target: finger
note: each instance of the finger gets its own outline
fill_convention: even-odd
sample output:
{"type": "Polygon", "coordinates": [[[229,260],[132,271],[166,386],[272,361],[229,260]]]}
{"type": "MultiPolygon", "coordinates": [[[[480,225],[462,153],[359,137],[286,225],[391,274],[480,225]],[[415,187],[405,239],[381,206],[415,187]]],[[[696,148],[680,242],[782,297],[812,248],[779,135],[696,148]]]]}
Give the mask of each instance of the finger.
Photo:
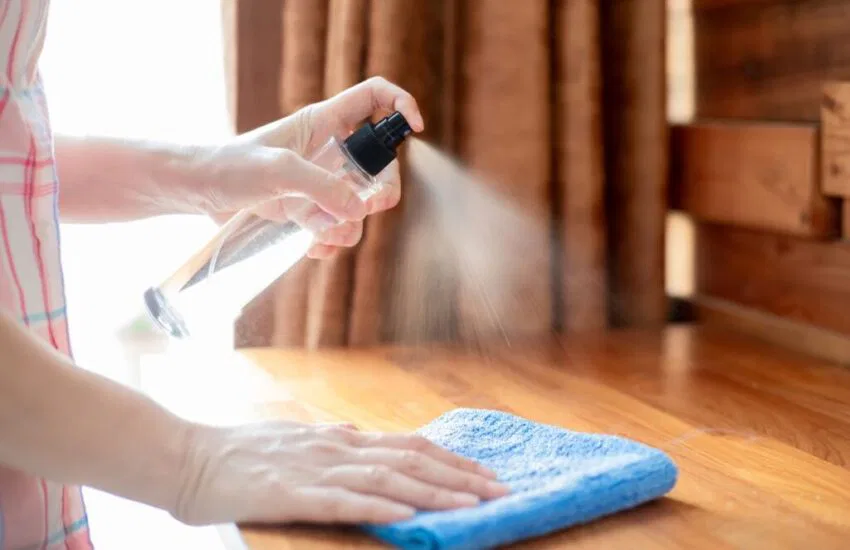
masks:
{"type": "Polygon", "coordinates": [[[295,198],[285,198],[280,201],[283,205],[283,209],[287,218],[292,220],[300,226],[307,229],[317,235],[330,231],[342,224],[347,222],[341,222],[333,216],[307,200],[295,198]]]}
{"type": "Polygon", "coordinates": [[[504,496],[507,492],[507,488],[482,475],[453,467],[422,453],[408,450],[385,448],[361,448],[350,460],[363,464],[379,464],[431,485],[445,488],[455,492],[472,494],[482,498],[490,499],[504,496]]]}
{"type": "Polygon", "coordinates": [[[347,222],[322,232],[316,234],[316,243],[338,247],[351,247],[357,244],[360,240],[362,236],[363,226],[362,222],[347,222]]]}
{"type": "Polygon", "coordinates": [[[334,429],[337,428],[348,431],[350,430],[359,431],[359,429],[356,424],[348,422],[325,422],[318,425],[322,427],[334,429]]]}
{"type": "Polygon", "coordinates": [[[344,426],[334,425],[325,425],[318,428],[316,433],[321,438],[345,445],[346,447],[346,452],[349,452],[357,439],[358,438],[359,430],[346,429],[344,426]]]}
{"type": "Polygon", "coordinates": [[[334,523],[356,524],[361,523],[388,523],[408,519],[416,513],[411,507],[378,496],[359,494],[342,488],[316,487],[309,487],[296,490],[287,504],[293,511],[285,516],[292,521],[329,524],[334,523]]]}
{"type": "Polygon", "coordinates": [[[478,474],[493,479],[497,477],[495,473],[476,462],[460,456],[441,447],[418,435],[387,433],[364,433],[358,441],[361,446],[384,447],[416,451],[427,455],[454,468],[478,474]]]}
{"type": "Polygon", "coordinates": [[[473,494],[456,492],[412,478],[383,465],[349,465],[330,469],[323,478],[323,483],[344,488],[360,494],[369,494],[386,498],[390,500],[412,506],[418,509],[435,510],[477,506],[481,500],[473,494]]]}
{"type": "Polygon", "coordinates": [[[317,244],[313,246],[308,252],[307,256],[312,259],[321,260],[326,260],[335,256],[339,252],[339,248],[334,246],[317,244]]]}
{"type": "Polygon", "coordinates": [[[380,111],[400,111],[414,131],[421,132],[424,128],[424,121],[416,101],[409,92],[381,77],[372,77],[342,92],[330,100],[338,110],[343,124],[352,126],[380,111]]]}
{"type": "Polygon", "coordinates": [[[287,221],[290,219],[285,210],[283,200],[279,199],[274,199],[262,203],[251,209],[252,213],[264,219],[271,220],[280,223],[287,221]]]}
{"type": "Polygon", "coordinates": [[[366,202],[367,207],[367,211],[371,214],[388,210],[394,208],[399,204],[401,197],[401,185],[388,185],[383,188],[366,202]]]}
{"type": "Polygon", "coordinates": [[[348,222],[342,225],[336,226],[330,229],[316,234],[316,242],[308,251],[307,256],[312,259],[323,260],[334,257],[339,252],[340,248],[349,248],[358,244],[362,237],[363,233],[363,223],[359,221],[356,222],[348,222]]]}
{"type": "Polygon", "coordinates": [[[303,158],[292,151],[281,149],[276,156],[276,161],[266,180],[266,190],[270,198],[296,195],[304,197],[317,204],[323,210],[340,220],[354,221],[363,219],[367,214],[365,204],[344,179],[336,176],[303,158]]]}
{"type": "Polygon", "coordinates": [[[400,171],[398,159],[391,162],[381,175],[383,185],[378,192],[366,202],[367,210],[370,214],[394,208],[400,201],[401,196],[400,171]]]}
{"type": "Polygon", "coordinates": [[[317,235],[333,229],[341,224],[337,219],[306,199],[290,197],[268,201],[254,208],[252,212],[259,217],[279,222],[293,221],[301,227],[309,230],[317,235]]]}
{"type": "Polygon", "coordinates": [[[296,198],[285,198],[268,201],[252,209],[253,213],[261,218],[281,223],[293,221],[299,226],[319,235],[332,230],[340,223],[337,219],[306,199],[296,198]]]}

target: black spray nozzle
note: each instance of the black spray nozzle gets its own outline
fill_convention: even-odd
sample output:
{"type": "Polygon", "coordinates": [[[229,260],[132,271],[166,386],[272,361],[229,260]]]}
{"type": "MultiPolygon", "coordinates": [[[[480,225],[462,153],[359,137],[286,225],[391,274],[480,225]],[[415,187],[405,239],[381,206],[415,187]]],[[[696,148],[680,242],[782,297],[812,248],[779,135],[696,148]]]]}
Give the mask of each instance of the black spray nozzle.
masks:
{"type": "Polygon", "coordinates": [[[361,168],[372,176],[376,176],[389,164],[396,158],[396,149],[412,131],[408,123],[402,114],[397,111],[375,123],[366,123],[345,140],[345,147],[353,159],[361,168]]]}
{"type": "Polygon", "coordinates": [[[399,112],[395,112],[375,124],[375,131],[381,138],[386,147],[393,150],[413,131],[404,116],[399,112]]]}

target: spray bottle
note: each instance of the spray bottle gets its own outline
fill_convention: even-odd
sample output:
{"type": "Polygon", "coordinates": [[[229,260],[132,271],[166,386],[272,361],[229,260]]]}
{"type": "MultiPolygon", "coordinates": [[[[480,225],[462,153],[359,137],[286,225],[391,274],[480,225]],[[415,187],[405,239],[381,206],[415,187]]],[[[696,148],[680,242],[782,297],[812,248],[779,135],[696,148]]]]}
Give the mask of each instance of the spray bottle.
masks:
{"type": "MultiPolygon", "coordinates": [[[[202,324],[211,317],[235,319],[243,307],[304,257],[313,244],[313,234],[293,221],[277,222],[261,218],[245,209],[224,224],[210,241],[202,247],[158,286],[150,288],[143,294],[146,308],[156,323],[174,338],[186,338],[192,333],[193,327],[202,324]]],[[[413,130],[400,112],[395,112],[376,123],[366,123],[345,139],[333,137],[307,160],[342,178],[352,187],[361,199],[365,200],[377,193],[386,182],[382,172],[396,157],[396,149],[413,130]]]]}

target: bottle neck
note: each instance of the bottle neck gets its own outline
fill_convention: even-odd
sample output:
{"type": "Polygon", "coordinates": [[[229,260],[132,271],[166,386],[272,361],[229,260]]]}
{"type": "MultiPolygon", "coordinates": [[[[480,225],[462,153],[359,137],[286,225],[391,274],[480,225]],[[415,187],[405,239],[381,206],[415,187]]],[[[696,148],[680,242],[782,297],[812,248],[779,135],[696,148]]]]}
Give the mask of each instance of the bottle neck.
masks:
{"type": "Polygon", "coordinates": [[[382,181],[381,174],[373,175],[361,166],[345,145],[345,141],[338,141],[336,145],[340,148],[341,152],[345,159],[342,169],[348,181],[353,187],[358,196],[364,201],[373,196],[382,188],[382,181]]]}

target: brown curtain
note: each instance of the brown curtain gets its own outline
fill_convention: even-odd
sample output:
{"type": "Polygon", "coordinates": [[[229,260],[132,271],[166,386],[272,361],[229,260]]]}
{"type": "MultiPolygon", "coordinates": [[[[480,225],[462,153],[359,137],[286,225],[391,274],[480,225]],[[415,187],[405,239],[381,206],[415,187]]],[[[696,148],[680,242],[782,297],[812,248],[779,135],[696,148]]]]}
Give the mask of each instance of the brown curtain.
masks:
{"type": "Polygon", "coordinates": [[[457,159],[476,177],[475,184],[452,195],[453,222],[443,224],[445,206],[426,185],[420,171],[410,171],[411,144],[402,147],[403,200],[397,209],[368,218],[362,243],[329,261],[304,260],[246,308],[237,328],[239,346],[363,346],[389,342],[508,340],[563,330],[591,330],[611,326],[656,324],[665,321],[663,250],[667,159],[664,58],[665,0],[246,0],[223,0],[230,107],[236,130],[243,132],[342,90],[370,76],[379,74],[409,90],[418,100],[427,124],[424,140],[457,159]]]}

